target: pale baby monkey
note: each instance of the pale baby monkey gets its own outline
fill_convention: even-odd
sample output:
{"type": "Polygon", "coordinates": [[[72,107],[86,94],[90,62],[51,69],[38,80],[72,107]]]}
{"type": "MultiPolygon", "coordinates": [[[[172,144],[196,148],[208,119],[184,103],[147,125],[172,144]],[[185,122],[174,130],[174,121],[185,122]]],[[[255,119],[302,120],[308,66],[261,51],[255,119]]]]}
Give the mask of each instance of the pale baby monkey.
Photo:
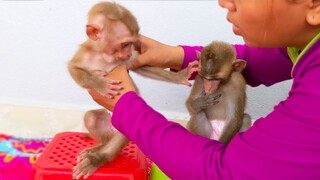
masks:
{"type": "MultiPolygon", "coordinates": [[[[120,81],[108,79],[106,75],[119,65],[124,63],[129,67],[137,54],[138,56],[138,51],[134,50],[134,44],[139,44],[138,40],[139,34],[139,26],[136,19],[129,10],[119,4],[108,2],[103,2],[95,5],[88,13],[88,23],[86,27],[86,32],[89,38],[80,47],[73,57],[68,63],[68,69],[75,82],[84,88],[89,89],[93,89],[99,93],[107,97],[111,97],[118,94],[117,90],[119,90],[120,86],[114,86],[119,84],[120,81]]],[[[169,82],[191,86],[191,84],[188,80],[188,71],[173,72],[164,70],[160,67],[144,66],[133,71],[144,76],[169,82]]]]}
{"type": "MultiPolygon", "coordinates": [[[[103,2],[97,4],[92,7],[88,14],[88,23],[86,27],[86,31],[88,38],[80,47],[72,59],[68,62],[68,69],[73,79],[81,86],[89,90],[93,90],[106,97],[112,97],[119,94],[119,90],[121,90],[120,81],[108,78],[109,73],[121,65],[125,65],[130,66],[131,61],[135,59],[133,54],[139,52],[134,50],[135,44],[139,44],[138,40],[139,34],[139,27],[136,19],[128,9],[116,3],[108,2],[103,2]]],[[[111,117],[108,111],[104,109],[87,111],[84,117],[84,122],[90,137],[101,143],[97,146],[83,150],[79,155],[77,164],[74,168],[73,178],[77,179],[90,176],[95,170],[104,164],[113,160],[123,147],[128,143],[128,139],[119,132],[115,131],[112,127],[110,121],[111,117]]],[[[143,66],[134,71],[140,74],[156,79],[191,86],[191,84],[188,80],[192,73],[197,70],[194,68],[190,67],[185,70],[177,72],[166,71],[159,67],[143,66]]]]}

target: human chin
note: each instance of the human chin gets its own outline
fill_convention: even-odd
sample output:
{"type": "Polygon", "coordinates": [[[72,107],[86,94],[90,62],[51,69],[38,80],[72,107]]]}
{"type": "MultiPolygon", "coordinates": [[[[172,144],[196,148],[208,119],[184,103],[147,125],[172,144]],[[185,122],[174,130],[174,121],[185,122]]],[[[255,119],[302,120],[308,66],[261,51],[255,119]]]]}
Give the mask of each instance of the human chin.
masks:
{"type": "Polygon", "coordinates": [[[242,36],[240,29],[240,28],[233,24],[232,29],[234,34],[240,36],[242,36]]]}
{"type": "Polygon", "coordinates": [[[258,47],[260,46],[256,43],[255,42],[255,41],[248,40],[247,38],[243,37],[243,39],[246,45],[250,47],[258,47]]]}
{"type": "Polygon", "coordinates": [[[271,43],[266,40],[262,40],[260,41],[256,40],[254,41],[248,40],[244,38],[243,38],[246,45],[250,47],[266,48],[280,47],[271,43]]]}

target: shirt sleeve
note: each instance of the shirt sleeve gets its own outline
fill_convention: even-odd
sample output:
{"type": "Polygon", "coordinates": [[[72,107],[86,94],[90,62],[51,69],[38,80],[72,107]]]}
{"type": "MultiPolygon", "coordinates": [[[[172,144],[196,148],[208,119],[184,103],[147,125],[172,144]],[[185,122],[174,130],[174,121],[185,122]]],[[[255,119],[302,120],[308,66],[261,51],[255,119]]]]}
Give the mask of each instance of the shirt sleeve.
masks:
{"type": "Polygon", "coordinates": [[[208,139],[198,135],[192,134],[179,124],[169,121],[162,115],[154,110],[141,98],[134,92],[128,92],[122,96],[116,105],[113,113],[112,120],[113,125],[128,138],[134,141],[145,154],[154,162],[172,179],[221,179],[221,177],[230,177],[226,167],[223,163],[221,154],[224,152],[225,145],[217,141],[208,139]]]}
{"type": "MultiPolygon", "coordinates": [[[[319,179],[320,157],[319,122],[320,90],[320,56],[319,51],[312,56],[303,58],[299,60],[293,72],[294,81],[287,100],[280,102],[268,116],[256,120],[252,127],[244,133],[237,133],[228,146],[216,141],[193,134],[180,125],[169,121],[162,115],[154,110],[141,98],[134,92],[129,92],[123,95],[116,104],[112,117],[112,124],[127,137],[135,142],[143,152],[165,172],[171,179],[195,179],[199,180],[218,179],[319,179]]],[[[264,76],[258,79],[250,77],[250,84],[272,84],[290,78],[291,74],[292,63],[287,58],[286,49],[257,49],[235,45],[239,57],[248,61],[247,72],[243,72],[248,76],[264,76]],[[256,71],[252,68],[259,68],[263,72],[256,71]],[[281,65],[290,67],[276,67],[281,65]],[[276,54],[280,57],[272,57],[276,54]],[[269,76],[272,80],[268,81],[269,76]]],[[[189,52],[194,52],[191,47],[189,52]]],[[[319,44],[314,49],[319,48],[319,44]]]]}
{"type": "Polygon", "coordinates": [[[252,86],[257,86],[262,84],[266,86],[270,86],[276,83],[284,81],[292,78],[291,76],[291,72],[293,64],[289,57],[287,53],[287,48],[255,48],[249,47],[245,45],[234,45],[237,53],[237,58],[247,61],[247,65],[243,72],[243,74],[248,84],[252,86]]]}
{"type": "MultiPolygon", "coordinates": [[[[249,47],[245,45],[234,45],[237,55],[237,59],[242,59],[248,62],[243,73],[248,85],[253,86],[257,86],[261,85],[270,86],[276,83],[290,79],[291,79],[291,71],[293,64],[288,56],[286,48],[255,48],[249,47]]],[[[199,46],[181,46],[184,50],[184,61],[181,68],[182,69],[186,68],[190,62],[198,59],[196,55],[196,51],[202,51],[203,47],[199,46]]]]}

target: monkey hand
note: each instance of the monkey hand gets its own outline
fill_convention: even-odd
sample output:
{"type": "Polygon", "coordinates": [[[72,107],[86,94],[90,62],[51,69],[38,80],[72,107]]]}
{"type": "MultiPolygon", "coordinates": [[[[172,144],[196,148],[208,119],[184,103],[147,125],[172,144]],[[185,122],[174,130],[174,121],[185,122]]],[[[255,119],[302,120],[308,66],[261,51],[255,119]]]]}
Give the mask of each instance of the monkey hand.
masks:
{"type": "Polygon", "coordinates": [[[180,83],[188,86],[192,86],[192,85],[189,81],[189,80],[193,74],[198,72],[199,70],[199,66],[198,68],[199,62],[197,61],[193,61],[188,64],[188,67],[183,70],[182,70],[178,72],[178,76],[179,76],[181,81],[180,83]]]}
{"type": "Polygon", "coordinates": [[[135,87],[132,80],[129,75],[129,74],[125,65],[119,65],[111,72],[108,74],[107,74],[106,78],[115,79],[120,79],[123,90],[122,88],[121,93],[115,96],[111,99],[108,98],[102,95],[98,92],[93,89],[89,89],[88,91],[89,93],[92,97],[94,101],[95,101],[102,106],[111,111],[113,111],[113,109],[116,103],[120,98],[121,96],[127,92],[131,91],[135,91],[135,87]]]}
{"type": "Polygon", "coordinates": [[[217,104],[219,103],[219,99],[221,96],[221,94],[217,93],[212,93],[214,94],[206,95],[202,96],[195,99],[191,102],[191,104],[192,112],[197,113],[201,111],[202,110],[217,104]]]}
{"type": "Polygon", "coordinates": [[[107,79],[106,77],[102,78],[102,83],[101,87],[97,88],[94,90],[103,96],[109,99],[111,99],[120,94],[120,91],[124,88],[120,85],[121,83],[121,81],[119,80],[115,80],[108,78],[107,79]]]}

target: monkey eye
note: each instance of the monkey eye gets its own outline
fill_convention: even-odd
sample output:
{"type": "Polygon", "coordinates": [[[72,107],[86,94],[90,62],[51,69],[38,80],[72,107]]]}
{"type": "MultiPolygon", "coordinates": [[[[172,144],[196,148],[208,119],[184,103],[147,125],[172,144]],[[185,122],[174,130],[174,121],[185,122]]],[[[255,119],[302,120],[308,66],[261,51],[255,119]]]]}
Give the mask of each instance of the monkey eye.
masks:
{"type": "Polygon", "coordinates": [[[129,46],[130,46],[134,43],[130,42],[125,42],[121,44],[121,46],[123,49],[128,47],[129,46]]]}
{"type": "Polygon", "coordinates": [[[204,75],[200,72],[197,74],[204,79],[208,80],[209,81],[220,81],[222,84],[225,80],[226,79],[222,77],[218,77],[216,74],[210,75],[204,75]]]}
{"type": "Polygon", "coordinates": [[[204,75],[200,72],[199,71],[198,75],[203,78],[207,80],[215,80],[217,79],[213,76],[215,75],[204,75]]]}

